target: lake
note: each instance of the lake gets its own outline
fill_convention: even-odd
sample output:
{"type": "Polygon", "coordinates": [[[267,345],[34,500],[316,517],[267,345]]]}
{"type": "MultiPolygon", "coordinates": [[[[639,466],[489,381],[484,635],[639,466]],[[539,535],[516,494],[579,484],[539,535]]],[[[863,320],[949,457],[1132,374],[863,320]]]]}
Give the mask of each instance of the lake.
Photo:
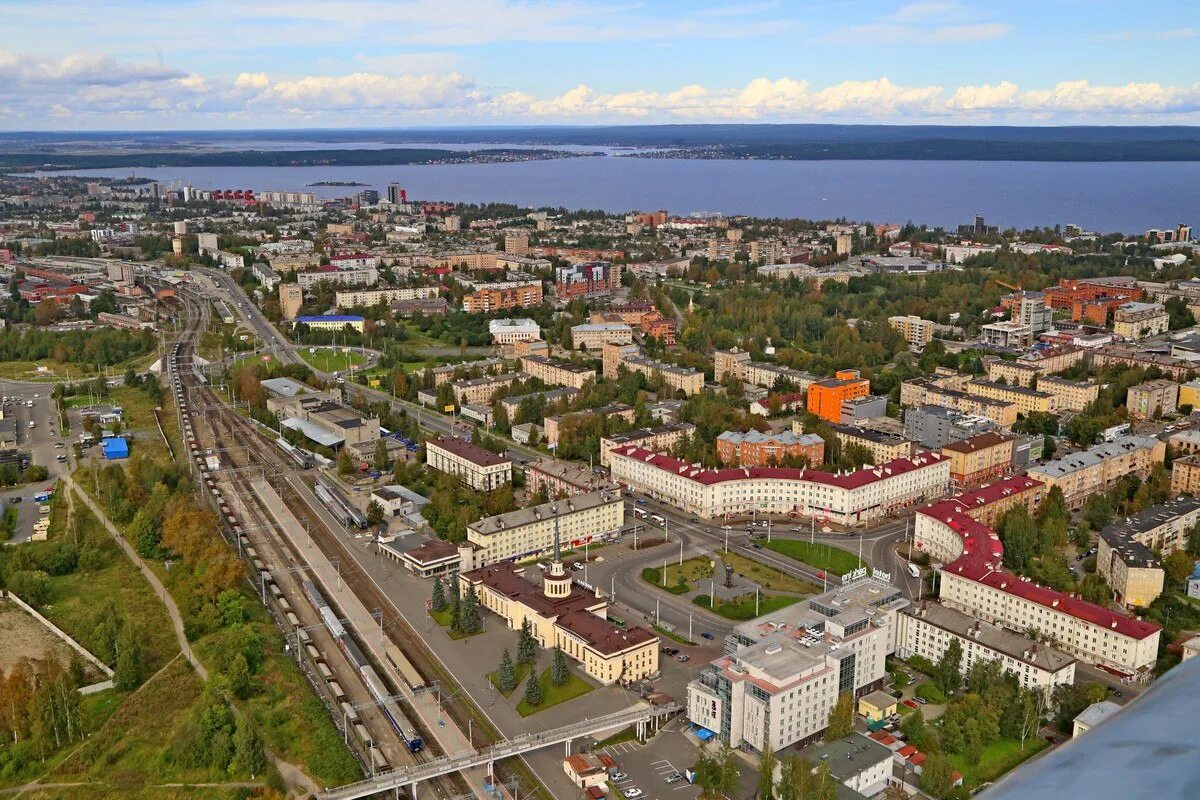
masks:
{"type": "Polygon", "coordinates": [[[197,188],[312,191],[325,198],[348,196],[357,190],[347,187],[307,187],[317,181],[357,181],[384,191],[391,181],[403,184],[411,198],[477,203],[506,202],[528,207],[549,206],[617,212],[665,209],[675,214],[708,211],[764,217],[842,218],[876,223],[909,221],[952,228],[982,213],[990,224],[1019,228],[1074,223],[1092,231],[1138,233],[1183,222],[1200,225],[1200,162],[1092,162],[846,161],[785,161],[654,159],[605,156],[516,163],[353,167],[193,167],[81,170],[72,174],[114,177],[143,176],[161,180],[181,179],[197,188]]]}

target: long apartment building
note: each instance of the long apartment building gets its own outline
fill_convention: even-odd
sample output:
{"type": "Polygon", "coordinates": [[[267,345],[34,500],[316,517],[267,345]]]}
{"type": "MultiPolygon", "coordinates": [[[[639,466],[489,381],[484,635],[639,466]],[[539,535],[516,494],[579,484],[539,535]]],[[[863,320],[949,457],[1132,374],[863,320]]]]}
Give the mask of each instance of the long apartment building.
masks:
{"type": "Polygon", "coordinates": [[[886,675],[886,657],[896,649],[897,614],[910,603],[899,589],[878,578],[853,574],[841,587],[735,627],[725,641],[725,654],[704,667],[687,688],[687,713],[689,721],[715,734],[718,741],[758,753],[815,741],[826,728],[830,714],[842,692],[859,697],[881,687],[886,675]]]}
{"type": "Polygon", "coordinates": [[[786,458],[801,459],[808,465],[819,465],[823,463],[825,444],[823,439],[816,434],[787,431],[776,433],[765,433],[755,430],[745,432],[725,431],[718,436],[716,442],[717,458],[722,465],[754,467],[777,466],[786,458]]]}
{"type": "Polygon", "coordinates": [[[512,460],[459,439],[436,438],[425,442],[426,464],[431,468],[458,477],[464,484],[479,491],[491,491],[512,480],[512,460]]]}
{"type": "Polygon", "coordinates": [[[490,405],[498,391],[511,385],[523,377],[518,373],[506,373],[498,375],[487,375],[477,378],[470,378],[458,380],[451,383],[456,402],[460,405],[467,404],[475,404],[490,405]]]}
{"type": "Polygon", "coordinates": [[[322,283],[347,286],[356,285],[370,286],[378,282],[378,270],[374,267],[354,267],[343,269],[331,265],[296,273],[296,280],[302,289],[308,289],[322,283]]]}
{"type": "Polygon", "coordinates": [[[1042,376],[1037,379],[1036,390],[1055,396],[1055,407],[1060,411],[1080,412],[1097,399],[1100,385],[1092,381],[1075,381],[1055,376],[1042,376]]]}
{"type": "Polygon", "coordinates": [[[951,478],[957,487],[966,487],[975,486],[998,478],[1008,473],[1013,468],[1014,437],[994,432],[988,432],[965,440],[949,443],[942,447],[941,453],[951,459],[951,478]]]}
{"type": "Polygon", "coordinates": [[[1200,499],[1192,497],[1179,497],[1106,527],[1100,533],[1097,555],[1097,572],[1107,580],[1118,601],[1130,606],[1148,607],[1164,589],[1164,574],[1161,559],[1172,552],[1187,549],[1192,528],[1200,521],[1200,499]]]}
{"type": "Polygon", "coordinates": [[[434,299],[439,296],[439,288],[435,286],[422,286],[420,287],[404,287],[369,289],[360,289],[338,290],[335,294],[335,304],[340,308],[351,308],[373,306],[382,303],[389,304],[393,302],[434,299]]]}
{"type": "Polygon", "coordinates": [[[603,322],[599,323],[586,323],[571,327],[571,341],[573,349],[578,350],[582,348],[590,351],[602,349],[603,345],[607,343],[628,344],[633,341],[633,330],[629,325],[622,322],[603,322]]]}
{"type": "Polygon", "coordinates": [[[901,404],[907,407],[920,406],[939,406],[959,412],[966,415],[985,417],[1001,427],[1009,427],[1017,421],[1018,409],[1015,403],[1008,400],[995,399],[979,394],[969,394],[965,391],[951,387],[936,376],[905,381],[902,385],[901,404]]]}
{"type": "Polygon", "coordinates": [[[519,561],[552,553],[557,525],[563,547],[582,548],[585,544],[599,541],[607,534],[620,530],[624,522],[624,503],[618,490],[610,488],[570,496],[566,498],[481,519],[469,524],[466,529],[466,539],[474,548],[473,565],[477,567],[504,561],[519,561]]]}
{"type": "Polygon", "coordinates": [[[688,396],[702,392],[704,383],[704,373],[694,369],[665,363],[644,356],[636,345],[626,344],[605,343],[602,347],[603,376],[608,379],[616,379],[622,366],[629,371],[641,373],[651,382],[660,378],[668,388],[688,396]]]}
{"type": "Polygon", "coordinates": [[[522,281],[507,283],[494,283],[477,286],[473,292],[463,295],[463,310],[470,313],[480,313],[517,308],[531,308],[541,305],[543,301],[543,289],[540,281],[522,281]]]}
{"type": "Polygon", "coordinates": [[[1139,340],[1159,335],[1166,332],[1169,326],[1169,317],[1163,305],[1158,303],[1128,302],[1117,307],[1113,312],[1113,332],[1117,335],[1129,340],[1139,340]]]}
{"type": "Polygon", "coordinates": [[[937,664],[951,643],[957,640],[962,650],[962,671],[965,675],[976,664],[985,661],[999,661],[1003,670],[1015,676],[1023,688],[1042,691],[1048,698],[1056,686],[1074,684],[1077,659],[1050,646],[1036,641],[1023,634],[977,619],[949,606],[926,601],[902,610],[899,614],[896,653],[901,659],[921,656],[937,664]]]}
{"type": "Polygon", "coordinates": [[[520,357],[520,363],[522,371],[551,385],[581,389],[585,383],[596,379],[595,369],[570,362],[557,360],[541,355],[532,354],[520,357]]]}
{"type": "Polygon", "coordinates": [[[635,446],[624,446],[609,452],[611,478],[623,485],[707,519],[748,516],[754,513],[815,517],[849,527],[860,526],[904,508],[932,501],[946,494],[950,486],[949,459],[935,453],[925,453],[848,473],[833,473],[808,469],[769,467],[707,469],[635,446]]]}
{"type": "Polygon", "coordinates": [[[668,451],[683,438],[694,435],[695,427],[692,423],[682,422],[669,422],[656,426],[629,430],[602,437],[600,441],[600,466],[610,467],[610,454],[615,448],[635,445],[646,450],[657,452],[668,451]]]}
{"type": "Polygon", "coordinates": [[[555,499],[587,494],[603,490],[617,490],[616,485],[610,481],[597,475],[585,466],[552,458],[541,458],[527,465],[525,474],[527,494],[531,496],[543,491],[548,498],[555,499]]]}
{"type": "Polygon", "coordinates": [[[853,445],[863,447],[870,451],[872,456],[872,463],[882,463],[911,456],[913,452],[913,443],[903,436],[891,432],[878,430],[860,425],[831,424],[830,427],[843,448],[853,445]]]}
{"type": "Polygon", "coordinates": [[[1054,395],[1022,386],[1009,385],[986,380],[972,380],[967,385],[968,394],[1011,404],[1015,406],[1018,414],[1027,415],[1034,413],[1053,413],[1057,410],[1054,395]]]}
{"type": "Polygon", "coordinates": [[[993,528],[965,512],[988,496],[973,492],[976,496],[942,501],[916,512],[914,531],[915,546],[943,564],[940,570],[940,596],[942,603],[977,618],[1019,632],[1035,631],[1059,650],[1122,675],[1141,680],[1148,679],[1157,658],[1160,627],[1048,588],[1003,570],[1002,562],[1004,550],[1000,538],[993,528]]]}
{"type": "Polygon", "coordinates": [[[807,392],[813,382],[820,380],[818,376],[773,363],[752,361],[750,353],[735,347],[730,350],[715,350],[714,355],[714,382],[720,383],[729,375],[747,384],[772,389],[780,379],[790,381],[798,392],[807,392]]]}
{"type": "Polygon", "coordinates": [[[1138,436],[1126,436],[1093,447],[1028,469],[1029,476],[1046,484],[1048,489],[1059,485],[1069,508],[1079,508],[1091,495],[1109,490],[1124,475],[1130,474],[1146,479],[1154,465],[1165,460],[1166,443],[1152,437],[1138,436]]]}

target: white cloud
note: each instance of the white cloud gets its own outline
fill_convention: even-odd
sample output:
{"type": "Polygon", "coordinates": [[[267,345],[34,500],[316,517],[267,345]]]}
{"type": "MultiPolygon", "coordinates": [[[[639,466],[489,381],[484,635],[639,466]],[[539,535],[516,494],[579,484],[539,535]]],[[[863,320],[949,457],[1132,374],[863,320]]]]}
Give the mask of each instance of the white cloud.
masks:
{"type": "Polygon", "coordinates": [[[958,2],[935,0],[922,0],[904,5],[891,14],[884,15],[864,24],[846,27],[834,33],[835,39],[842,43],[861,46],[882,45],[942,44],[961,44],[988,41],[1006,36],[1014,30],[1012,25],[1000,22],[981,20],[983,14],[958,2]]]}
{"type": "Polygon", "coordinates": [[[582,83],[553,96],[487,86],[460,70],[388,71],[365,69],[350,72],[289,75],[244,71],[228,77],[191,74],[166,64],[121,62],[106,56],[81,54],[60,58],[30,58],[3,50],[0,54],[0,104],[13,127],[29,127],[31,121],[58,128],[64,116],[74,116],[81,125],[138,119],[168,127],[271,124],[279,120],[302,119],[313,124],[352,125],[421,122],[471,123],[654,121],[963,121],[1003,119],[1009,121],[1195,121],[1200,115],[1200,85],[1172,86],[1155,83],[1096,85],[1084,80],[1062,81],[1050,87],[1023,89],[1011,81],[953,87],[900,84],[886,77],[816,86],[802,76],[757,77],[740,86],[713,86],[693,83],[659,91],[636,86],[607,92],[582,83]]]}

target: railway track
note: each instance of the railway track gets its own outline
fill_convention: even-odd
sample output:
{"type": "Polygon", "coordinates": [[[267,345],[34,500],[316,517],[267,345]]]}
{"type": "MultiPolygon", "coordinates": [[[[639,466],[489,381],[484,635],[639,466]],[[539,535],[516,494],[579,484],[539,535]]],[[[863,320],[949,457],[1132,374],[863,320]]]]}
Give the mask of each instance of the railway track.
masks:
{"type": "MultiPolygon", "coordinates": [[[[404,630],[400,616],[350,558],[342,558],[341,545],[286,477],[292,465],[246,419],[234,411],[192,369],[192,356],[207,319],[207,304],[187,298],[188,324],[172,350],[174,388],[180,408],[181,431],[202,492],[211,499],[222,518],[224,533],[250,566],[264,603],[273,612],[311,683],[325,702],[368,775],[435,757],[427,751],[413,753],[364,684],[360,672],[339,647],[336,638],[304,593],[306,560],[292,549],[266,505],[249,486],[259,476],[269,481],[329,558],[341,559],[345,567],[340,578],[365,601],[381,609],[393,609],[392,622],[384,627],[391,640],[409,653],[411,631],[404,630]],[[207,473],[204,461],[210,450],[228,465],[215,473],[207,473]]],[[[447,775],[431,784],[441,797],[459,797],[469,789],[460,775],[447,775]]],[[[413,659],[420,670],[421,658],[413,659]]]]}

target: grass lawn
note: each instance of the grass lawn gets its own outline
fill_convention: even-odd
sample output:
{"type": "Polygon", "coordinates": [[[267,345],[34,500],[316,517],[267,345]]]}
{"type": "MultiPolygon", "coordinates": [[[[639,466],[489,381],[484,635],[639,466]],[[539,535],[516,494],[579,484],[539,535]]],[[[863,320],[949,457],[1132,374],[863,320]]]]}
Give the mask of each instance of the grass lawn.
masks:
{"type": "Polygon", "coordinates": [[[914,712],[915,710],[901,702],[898,701],[897,705],[897,709],[896,713],[902,717],[906,716],[914,712]]]}
{"type": "Polygon", "coordinates": [[[1002,738],[984,748],[982,756],[977,764],[970,764],[962,754],[950,754],[949,759],[952,767],[964,775],[964,784],[969,789],[994,780],[1047,747],[1049,743],[1039,736],[1034,736],[1026,739],[1024,750],[1018,740],[1002,738]]]}
{"type": "MultiPolygon", "coordinates": [[[[465,638],[478,634],[468,634],[450,630],[451,618],[451,610],[448,608],[441,612],[437,612],[429,611],[430,615],[440,626],[444,628],[447,635],[452,639],[456,640],[465,638]]],[[[482,629],[477,633],[483,633],[482,629]]]]}
{"type": "Polygon", "coordinates": [[[323,372],[338,372],[346,370],[352,366],[356,367],[366,362],[367,358],[362,354],[355,352],[336,351],[332,348],[317,348],[315,353],[310,353],[308,348],[296,349],[297,354],[307,363],[314,368],[323,372]]]}
{"type": "MultiPolygon", "coordinates": [[[[595,688],[571,671],[569,680],[562,686],[555,686],[550,679],[552,669],[548,668],[540,674],[539,680],[543,688],[544,700],[539,706],[534,707],[527,705],[523,698],[517,706],[517,711],[524,717],[528,716],[556,705],[579,697],[591,691],[595,688]]],[[[524,682],[517,689],[523,693],[524,682]]]]}
{"type": "Polygon", "coordinates": [[[844,575],[863,565],[854,553],[826,544],[806,542],[792,539],[776,539],[770,542],[762,542],[764,547],[793,559],[836,575],[844,575]]]}
{"type": "Polygon", "coordinates": [[[694,557],[684,561],[681,566],[677,561],[667,564],[663,567],[648,567],[643,569],[641,574],[642,580],[663,590],[676,594],[683,594],[691,590],[691,583],[698,580],[711,577],[714,573],[710,560],[706,557],[694,557]]]}
{"type": "Polygon", "coordinates": [[[809,594],[815,594],[820,591],[819,587],[755,560],[731,551],[727,554],[720,554],[720,559],[730,566],[733,566],[736,572],[745,576],[767,590],[809,594]]]}
{"type": "Polygon", "coordinates": [[[677,643],[689,646],[696,646],[696,642],[692,641],[677,633],[660,626],[651,624],[651,627],[657,632],[668,637],[677,643]]]}
{"type": "Polygon", "coordinates": [[[510,697],[513,693],[519,689],[523,689],[524,684],[531,668],[529,664],[515,664],[516,685],[512,691],[506,693],[500,688],[499,679],[499,669],[488,674],[488,679],[497,690],[506,697],[510,697]]]}
{"type": "MultiPolygon", "coordinates": [[[[778,610],[799,602],[802,598],[793,596],[761,594],[757,605],[757,612],[754,592],[728,601],[718,599],[714,612],[728,619],[743,621],[752,619],[778,610]]],[[[694,604],[706,609],[710,608],[710,596],[705,593],[692,599],[694,604]]]]}
{"type": "Polygon", "coordinates": [[[638,739],[635,727],[629,727],[605,739],[598,741],[593,749],[599,749],[608,746],[625,742],[638,741],[638,739]]]}

